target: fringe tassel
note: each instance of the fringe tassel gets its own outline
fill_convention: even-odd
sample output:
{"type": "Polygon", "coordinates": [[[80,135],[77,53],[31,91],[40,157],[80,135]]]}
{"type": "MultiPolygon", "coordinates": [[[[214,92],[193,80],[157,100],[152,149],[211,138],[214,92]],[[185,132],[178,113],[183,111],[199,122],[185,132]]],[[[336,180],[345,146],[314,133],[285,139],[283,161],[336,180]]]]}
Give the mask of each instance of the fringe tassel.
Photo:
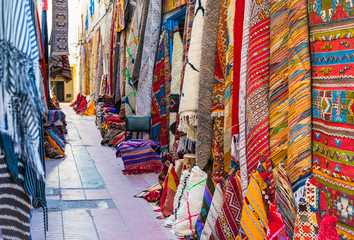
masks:
{"type": "Polygon", "coordinates": [[[160,172],[162,164],[160,163],[155,163],[153,164],[143,165],[135,167],[127,168],[124,171],[123,169],[123,174],[126,175],[140,174],[149,173],[154,173],[152,172],[158,173],[160,172]]]}
{"type": "Polygon", "coordinates": [[[188,111],[180,114],[180,120],[178,128],[179,131],[187,133],[189,132],[191,127],[196,127],[198,124],[197,114],[196,112],[188,111]]]}

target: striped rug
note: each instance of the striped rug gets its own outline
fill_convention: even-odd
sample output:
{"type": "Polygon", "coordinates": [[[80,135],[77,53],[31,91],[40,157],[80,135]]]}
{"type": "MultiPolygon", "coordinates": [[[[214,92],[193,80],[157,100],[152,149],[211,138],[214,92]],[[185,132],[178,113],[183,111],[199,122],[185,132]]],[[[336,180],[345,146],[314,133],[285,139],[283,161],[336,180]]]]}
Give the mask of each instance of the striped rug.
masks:
{"type": "Polygon", "coordinates": [[[30,198],[28,194],[24,188],[24,181],[25,169],[23,163],[19,162],[18,171],[19,169],[18,179],[16,183],[12,182],[11,176],[8,170],[6,160],[4,154],[3,156],[0,149],[0,219],[0,228],[4,239],[30,239],[30,215],[31,203],[30,198]]]}
{"type": "MultiPolygon", "coordinates": [[[[251,12],[248,57],[248,74],[246,85],[246,118],[247,140],[246,144],[247,154],[247,161],[248,177],[255,170],[263,155],[269,163],[270,162],[269,145],[269,132],[268,127],[269,105],[268,100],[269,78],[269,68],[270,20],[269,12],[270,8],[270,4],[269,0],[255,0],[252,5],[251,12]]],[[[273,178],[271,174],[270,185],[273,186],[273,178]]],[[[268,171],[268,173],[272,171],[270,163],[268,171]]]]}
{"type": "Polygon", "coordinates": [[[310,62],[308,38],[307,6],[306,1],[285,1],[271,0],[270,49],[270,63],[269,98],[270,104],[269,109],[270,153],[272,162],[276,167],[282,160],[285,163],[294,192],[294,196],[297,202],[304,191],[305,181],[310,172],[311,164],[311,114],[310,110],[311,104],[311,95],[310,62]]]}

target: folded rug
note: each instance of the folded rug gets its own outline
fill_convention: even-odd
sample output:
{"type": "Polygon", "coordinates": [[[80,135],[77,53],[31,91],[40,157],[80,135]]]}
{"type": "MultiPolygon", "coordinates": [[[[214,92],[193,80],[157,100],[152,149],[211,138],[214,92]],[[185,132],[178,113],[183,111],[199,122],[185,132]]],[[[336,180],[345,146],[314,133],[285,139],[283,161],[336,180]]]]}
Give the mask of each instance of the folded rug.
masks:
{"type": "Polygon", "coordinates": [[[158,172],[161,167],[161,157],[155,152],[159,147],[157,143],[151,140],[135,140],[129,140],[120,144],[117,149],[116,157],[122,157],[125,169],[124,172],[126,174],[136,174],[143,173],[158,172]]]}
{"type": "Polygon", "coordinates": [[[22,162],[19,162],[18,167],[18,178],[17,182],[13,182],[9,171],[7,167],[7,163],[5,157],[0,148],[0,191],[1,195],[0,202],[0,214],[1,216],[0,227],[2,234],[3,239],[20,239],[27,240],[31,239],[30,234],[30,221],[31,201],[30,197],[26,191],[24,187],[25,168],[22,162]]]}
{"type": "Polygon", "coordinates": [[[240,172],[237,172],[236,176],[231,176],[227,189],[225,193],[224,200],[220,213],[216,222],[215,227],[210,237],[211,240],[219,240],[217,239],[224,240],[235,239],[238,235],[239,230],[240,226],[241,215],[243,203],[241,184],[240,176],[240,172]]]}
{"type": "Polygon", "coordinates": [[[196,230],[193,237],[194,239],[198,239],[201,237],[208,214],[209,213],[210,205],[212,201],[215,189],[216,184],[211,175],[208,174],[205,188],[201,212],[200,213],[196,222],[196,227],[195,225],[196,230]]]}
{"type": "Polygon", "coordinates": [[[191,40],[188,55],[187,65],[186,65],[183,83],[179,112],[179,120],[180,120],[178,128],[179,130],[188,134],[188,138],[195,140],[196,138],[197,116],[198,101],[199,85],[199,75],[201,54],[202,38],[203,34],[204,18],[204,13],[207,0],[201,0],[196,2],[195,11],[191,36],[191,40]]]}
{"type": "Polygon", "coordinates": [[[215,190],[208,214],[203,231],[200,239],[203,240],[209,240],[211,234],[215,226],[215,224],[220,213],[223,202],[223,192],[220,184],[216,184],[215,190]]]}
{"type": "Polygon", "coordinates": [[[292,189],[290,181],[286,170],[283,162],[281,162],[276,169],[273,170],[276,176],[275,187],[276,185],[275,194],[275,201],[277,205],[279,211],[283,217],[288,237],[291,239],[293,238],[294,226],[295,225],[296,213],[295,203],[292,189]]]}
{"type": "Polygon", "coordinates": [[[174,200],[174,218],[172,221],[173,223],[177,220],[179,212],[179,210],[184,203],[186,202],[187,198],[187,184],[189,180],[190,176],[190,172],[188,170],[184,170],[180,179],[180,183],[177,189],[174,200]]]}
{"type": "Polygon", "coordinates": [[[173,231],[175,235],[182,236],[189,236],[194,234],[196,221],[200,213],[202,205],[203,195],[203,191],[206,184],[207,174],[200,169],[199,167],[195,166],[192,170],[187,186],[187,197],[186,202],[182,205],[178,211],[178,215],[175,223],[173,227],[173,231]]]}

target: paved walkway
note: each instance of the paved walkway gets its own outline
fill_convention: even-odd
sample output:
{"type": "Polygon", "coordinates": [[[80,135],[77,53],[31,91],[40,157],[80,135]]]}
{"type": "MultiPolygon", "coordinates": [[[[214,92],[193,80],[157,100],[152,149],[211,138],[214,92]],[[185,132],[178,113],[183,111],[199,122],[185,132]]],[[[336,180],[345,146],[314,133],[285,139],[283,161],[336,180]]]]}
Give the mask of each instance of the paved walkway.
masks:
{"type": "MultiPolygon", "coordinates": [[[[123,164],[121,160],[115,158],[115,150],[100,145],[101,137],[99,132],[94,123],[95,118],[91,116],[79,116],[66,104],[60,104],[67,116],[68,132],[67,138],[68,142],[65,149],[67,156],[64,160],[46,160],[47,184],[47,196],[49,212],[49,232],[47,232],[47,239],[59,240],[64,239],[86,240],[93,239],[116,240],[142,239],[146,240],[151,239],[157,240],[176,239],[176,237],[170,233],[170,229],[163,227],[163,220],[155,219],[159,214],[154,212],[152,207],[146,200],[132,197],[143,189],[157,182],[157,174],[132,175],[126,176],[122,174],[123,164]]],[[[44,239],[43,222],[43,213],[36,209],[32,214],[31,228],[32,240],[44,239]]]]}

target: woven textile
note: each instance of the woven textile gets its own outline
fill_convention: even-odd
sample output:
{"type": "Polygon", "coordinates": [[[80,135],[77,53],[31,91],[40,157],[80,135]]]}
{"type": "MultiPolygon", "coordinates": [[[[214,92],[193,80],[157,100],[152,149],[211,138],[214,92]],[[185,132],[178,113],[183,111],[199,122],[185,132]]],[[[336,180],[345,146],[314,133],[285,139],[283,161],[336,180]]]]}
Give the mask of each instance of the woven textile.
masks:
{"type": "Polygon", "coordinates": [[[256,170],[251,176],[244,200],[242,213],[241,218],[241,227],[239,231],[239,239],[266,239],[268,226],[268,222],[266,208],[265,204],[263,200],[262,192],[266,190],[267,187],[260,174],[256,170]]]}
{"type": "Polygon", "coordinates": [[[136,53],[133,70],[130,74],[134,88],[136,89],[138,84],[140,71],[141,67],[143,49],[144,43],[144,39],[146,27],[147,19],[149,11],[149,0],[143,0],[137,2],[137,8],[141,15],[135,18],[139,20],[138,25],[138,39],[136,53]]]}
{"type": "Polygon", "coordinates": [[[282,216],[279,212],[277,208],[277,205],[273,202],[270,206],[268,214],[268,225],[267,236],[267,240],[289,240],[289,238],[287,235],[284,221],[282,216]]]}
{"type": "Polygon", "coordinates": [[[294,235],[293,239],[296,240],[312,240],[317,239],[319,228],[317,222],[315,211],[313,207],[306,198],[301,198],[299,201],[297,216],[295,224],[294,235]]]}
{"type": "MultiPolygon", "coordinates": [[[[234,48],[235,40],[239,35],[234,36],[237,26],[234,28],[235,23],[236,19],[235,13],[236,9],[236,1],[228,1],[227,16],[226,22],[227,28],[227,36],[226,59],[224,64],[222,57],[220,60],[221,66],[224,71],[224,77],[225,81],[224,86],[224,120],[223,127],[224,131],[223,136],[224,140],[223,151],[223,165],[224,171],[229,172],[231,164],[231,153],[232,131],[232,115],[235,112],[232,110],[233,102],[233,75],[234,53],[235,55],[234,48]],[[225,68],[225,63],[226,64],[226,69],[225,68]]],[[[239,9],[242,13],[242,0],[239,9]]],[[[237,97],[237,94],[234,96],[237,97]]],[[[225,41],[225,39],[222,40],[225,41]]]]}
{"type": "Polygon", "coordinates": [[[332,216],[327,216],[323,221],[323,222],[320,227],[318,236],[318,240],[340,240],[336,228],[337,221],[336,217],[332,216]]]}
{"type": "Polygon", "coordinates": [[[182,59],[183,49],[182,40],[180,35],[179,28],[173,32],[173,49],[171,67],[171,80],[170,99],[169,106],[170,110],[169,123],[169,142],[170,152],[173,148],[173,145],[175,141],[176,137],[175,137],[177,129],[176,123],[179,107],[180,91],[181,81],[182,59]]]}
{"type": "Polygon", "coordinates": [[[313,175],[317,181],[316,185],[325,196],[327,200],[329,213],[337,218],[337,230],[341,239],[354,239],[354,225],[352,208],[354,203],[354,186],[353,182],[354,176],[353,166],[354,152],[354,117],[353,112],[354,88],[353,71],[354,63],[353,54],[354,32],[353,28],[354,20],[352,15],[353,7],[342,2],[336,4],[332,3],[326,5],[319,1],[320,5],[311,0],[308,4],[309,11],[312,73],[312,119],[313,129],[312,133],[313,147],[313,175]],[[333,8],[333,14],[322,15],[319,13],[328,11],[333,8]]]}
{"type": "Polygon", "coordinates": [[[132,20],[130,24],[130,28],[128,29],[127,38],[127,66],[126,74],[125,95],[125,112],[126,116],[130,116],[135,115],[136,99],[136,91],[133,85],[132,78],[131,76],[133,72],[138,46],[138,14],[136,9],[134,8],[132,15],[132,20]]]}
{"type": "Polygon", "coordinates": [[[257,0],[252,3],[251,13],[249,39],[248,60],[248,69],[246,87],[246,118],[247,140],[246,146],[247,152],[247,167],[249,177],[256,168],[262,156],[263,156],[270,161],[268,130],[268,99],[269,77],[269,54],[270,18],[270,4],[269,0],[257,0]]]}
{"type": "Polygon", "coordinates": [[[165,200],[163,205],[159,205],[161,206],[163,216],[166,217],[171,216],[169,215],[173,214],[174,208],[173,209],[174,200],[178,185],[179,185],[179,180],[176,173],[175,168],[173,165],[167,175],[167,183],[164,187],[166,190],[166,195],[165,200]]]}
{"type": "Polygon", "coordinates": [[[275,202],[277,205],[279,211],[283,217],[288,237],[292,240],[294,230],[296,215],[296,211],[293,193],[290,181],[287,174],[284,164],[280,163],[276,169],[272,170],[276,173],[276,177],[275,186],[276,186],[275,193],[275,202]]]}
{"type": "Polygon", "coordinates": [[[96,91],[95,86],[96,88],[97,72],[98,54],[98,49],[99,33],[99,29],[98,29],[92,39],[92,49],[90,57],[90,95],[94,94],[96,91]]]}
{"type": "MultiPolygon", "coordinates": [[[[197,112],[198,126],[196,140],[196,165],[203,169],[205,169],[211,157],[212,133],[212,121],[210,116],[211,112],[212,103],[211,101],[213,93],[213,88],[214,78],[213,80],[215,61],[216,57],[215,53],[217,48],[217,42],[219,42],[218,32],[218,28],[226,28],[226,0],[220,1],[207,1],[205,6],[203,32],[199,73],[199,92],[197,112]],[[219,16],[224,19],[218,22],[219,16]]],[[[226,35],[224,41],[226,44],[226,35]]]]}
{"type": "Polygon", "coordinates": [[[179,126],[179,112],[180,96],[181,90],[182,92],[184,76],[188,58],[187,58],[189,50],[191,37],[192,29],[194,18],[194,14],[195,10],[196,0],[191,0],[187,2],[186,11],[186,13],[184,29],[182,43],[183,43],[182,62],[181,76],[180,89],[178,101],[178,112],[176,115],[176,124],[175,137],[175,141],[171,147],[170,153],[169,157],[177,159],[178,157],[177,155],[179,148],[181,136],[182,138],[184,134],[178,130],[179,126]]]}
{"type": "Polygon", "coordinates": [[[212,97],[211,116],[213,120],[213,128],[212,143],[213,171],[213,177],[216,179],[220,178],[224,171],[224,109],[225,87],[226,59],[226,50],[228,46],[227,41],[227,22],[226,22],[228,14],[227,1],[221,1],[221,7],[220,11],[219,24],[216,55],[214,75],[214,84],[213,88],[212,97]]]}
{"type": "Polygon", "coordinates": [[[289,40],[288,44],[289,50],[289,72],[289,93],[288,136],[288,143],[287,164],[289,176],[293,188],[295,200],[299,199],[302,195],[305,182],[311,173],[311,120],[311,70],[308,35],[308,24],[307,1],[290,1],[288,6],[289,10],[288,25],[289,23],[289,40]]]}
{"type": "MultiPolygon", "coordinates": [[[[232,137],[233,156],[239,160],[240,166],[240,171],[242,190],[244,196],[247,189],[248,183],[247,161],[246,156],[246,81],[247,77],[248,55],[249,37],[250,21],[252,1],[248,0],[245,0],[244,7],[243,30],[241,56],[235,55],[235,60],[240,60],[239,92],[238,91],[239,99],[239,105],[234,107],[237,108],[238,106],[238,110],[233,108],[233,132],[232,137]],[[239,134],[237,134],[237,125],[239,128],[239,134]]],[[[237,84],[237,74],[234,78],[234,83],[237,84]]],[[[237,15],[239,19],[242,13],[242,12],[237,15]]],[[[237,28],[241,29],[241,25],[237,28]]],[[[236,62],[234,65],[236,66],[236,62]]]]}
{"type": "Polygon", "coordinates": [[[220,213],[222,205],[223,205],[223,192],[221,188],[221,185],[218,183],[215,188],[215,190],[212,201],[211,202],[209,211],[201,237],[200,239],[203,240],[209,240],[210,237],[213,230],[215,226],[215,224],[220,213]]]}
{"type": "Polygon", "coordinates": [[[240,222],[243,203],[242,195],[241,190],[240,172],[237,172],[236,176],[231,176],[227,189],[224,196],[224,201],[220,213],[216,222],[215,227],[210,238],[210,239],[215,240],[213,239],[227,240],[236,239],[240,226],[240,222]]]}
{"type": "Polygon", "coordinates": [[[155,68],[155,72],[153,80],[152,93],[151,113],[152,123],[152,134],[151,139],[159,143],[161,147],[162,152],[166,154],[168,150],[168,118],[169,106],[167,105],[169,97],[171,77],[170,69],[171,69],[170,63],[169,48],[169,31],[165,29],[162,32],[157,53],[155,68]]]}
{"type": "Polygon", "coordinates": [[[180,211],[179,211],[182,206],[183,206],[187,199],[187,195],[188,187],[187,185],[190,177],[190,173],[189,170],[184,170],[180,179],[179,185],[178,185],[176,193],[174,199],[173,207],[174,211],[174,216],[173,223],[178,219],[180,211]]]}
{"type": "Polygon", "coordinates": [[[18,167],[19,173],[17,182],[15,183],[12,181],[11,176],[8,170],[6,161],[1,149],[0,150],[0,192],[1,196],[0,201],[0,226],[2,233],[2,237],[5,239],[19,239],[30,240],[30,216],[31,202],[30,198],[28,194],[24,188],[24,183],[25,169],[24,165],[20,161],[18,167]]]}
{"type": "Polygon", "coordinates": [[[187,65],[186,65],[182,89],[180,102],[179,115],[179,124],[178,129],[183,132],[187,133],[188,138],[194,140],[196,139],[197,115],[198,102],[199,84],[200,63],[203,31],[204,21],[204,14],[207,0],[202,0],[196,2],[193,24],[193,30],[191,34],[190,47],[189,46],[187,65]]]}
{"type": "Polygon", "coordinates": [[[130,174],[142,173],[157,172],[161,169],[161,158],[155,151],[158,147],[157,143],[151,140],[129,140],[124,142],[118,146],[117,151],[117,157],[122,157],[125,169],[124,172],[130,174]]]}
{"type": "Polygon", "coordinates": [[[84,93],[86,95],[90,95],[90,87],[89,70],[89,47],[90,43],[88,41],[86,44],[86,54],[85,63],[86,61],[85,68],[85,76],[84,93]]]}
{"type": "Polygon", "coordinates": [[[116,31],[119,32],[120,32],[125,28],[126,24],[126,12],[128,9],[128,5],[129,1],[125,0],[120,0],[115,3],[119,6],[117,6],[117,18],[116,31]]]}
{"type": "Polygon", "coordinates": [[[51,43],[52,49],[52,54],[55,55],[65,55],[69,54],[68,37],[68,21],[69,23],[68,14],[68,1],[66,0],[60,0],[62,1],[57,1],[53,2],[52,7],[52,29],[51,43]]]}
{"type": "Polygon", "coordinates": [[[311,121],[310,106],[311,102],[310,83],[310,64],[308,40],[308,29],[306,1],[271,1],[271,27],[270,34],[271,38],[270,59],[270,91],[269,95],[270,103],[269,113],[270,135],[270,151],[272,161],[275,166],[284,160],[293,188],[296,202],[302,195],[306,178],[310,172],[311,164],[311,138],[310,134],[311,126],[311,121]]]}
{"type": "Polygon", "coordinates": [[[200,169],[200,168],[196,166],[192,169],[190,177],[187,184],[187,197],[186,202],[182,205],[178,211],[178,215],[176,221],[173,226],[173,231],[175,235],[182,236],[188,236],[194,234],[196,221],[200,213],[202,205],[203,195],[203,191],[205,187],[206,183],[207,174],[200,169]]]}
{"type": "Polygon", "coordinates": [[[2,112],[0,115],[0,130],[10,135],[14,146],[15,153],[29,165],[36,173],[38,178],[45,179],[44,170],[40,158],[39,149],[41,142],[41,116],[44,115],[44,108],[41,99],[40,83],[39,50],[37,45],[35,27],[31,17],[30,0],[24,1],[0,1],[0,10],[2,14],[0,22],[1,27],[0,32],[0,107],[2,112]]]}
{"type": "Polygon", "coordinates": [[[202,206],[200,214],[197,219],[195,228],[196,230],[194,235],[194,239],[200,239],[201,236],[203,231],[208,214],[215,190],[215,186],[216,184],[211,175],[208,175],[204,192],[204,194],[202,206]]]}
{"type": "Polygon", "coordinates": [[[163,0],[163,13],[165,13],[182,6],[187,3],[187,0],[163,0]]]}
{"type": "Polygon", "coordinates": [[[156,56],[158,41],[160,33],[161,15],[161,4],[162,4],[160,0],[151,0],[149,3],[149,11],[147,19],[145,32],[143,49],[141,63],[138,86],[137,90],[136,109],[136,114],[145,116],[150,115],[151,111],[152,81],[153,83],[154,68],[156,56]]]}
{"type": "Polygon", "coordinates": [[[232,136],[231,149],[232,161],[229,167],[233,168],[236,163],[239,159],[234,145],[235,143],[235,138],[238,138],[239,130],[239,121],[238,117],[239,99],[240,75],[240,65],[242,45],[242,39],[244,32],[243,33],[244,14],[245,0],[232,0],[228,2],[228,33],[229,39],[227,57],[229,70],[233,76],[232,77],[233,92],[235,95],[234,101],[232,103],[232,127],[231,132],[232,136]],[[232,19],[234,20],[234,24],[232,26],[232,19]],[[237,3],[240,7],[235,7],[237,3]]]}

